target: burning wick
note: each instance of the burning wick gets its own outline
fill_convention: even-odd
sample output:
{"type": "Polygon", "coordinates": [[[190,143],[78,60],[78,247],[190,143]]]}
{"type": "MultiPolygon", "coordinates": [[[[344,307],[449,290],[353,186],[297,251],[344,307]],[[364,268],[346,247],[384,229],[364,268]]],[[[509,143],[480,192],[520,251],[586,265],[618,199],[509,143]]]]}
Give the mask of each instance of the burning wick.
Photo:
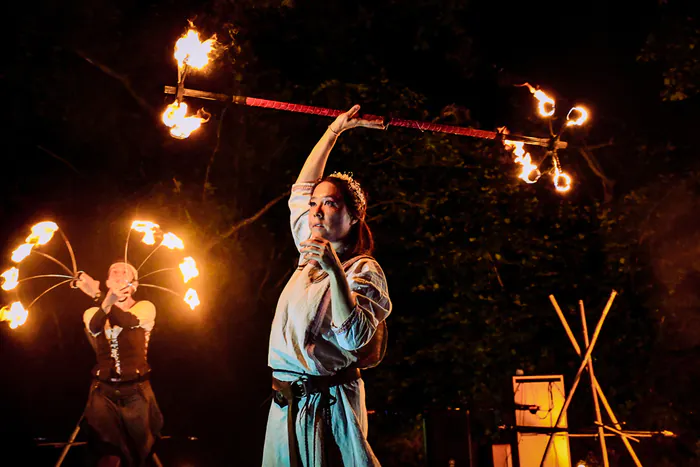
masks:
{"type": "Polygon", "coordinates": [[[9,308],[5,306],[0,309],[0,321],[9,321],[9,325],[11,329],[15,329],[19,326],[23,325],[26,321],[28,317],[28,312],[24,308],[20,302],[13,302],[9,308]]]}
{"type": "Polygon", "coordinates": [[[19,271],[16,267],[12,267],[12,268],[6,271],[0,275],[4,280],[4,281],[1,287],[3,290],[8,291],[14,289],[18,284],[19,275],[19,271]]]}
{"type": "Polygon", "coordinates": [[[26,238],[25,243],[34,243],[38,245],[44,245],[50,241],[54,234],[58,229],[58,227],[56,223],[49,221],[44,221],[46,222],[41,222],[35,225],[31,228],[31,234],[26,238]]]}
{"type": "Polygon", "coordinates": [[[199,272],[196,266],[195,260],[191,257],[186,257],[180,265],[179,263],[179,267],[183,275],[183,278],[185,283],[189,282],[192,278],[199,276],[199,272]]]}
{"type": "Polygon", "coordinates": [[[571,186],[571,177],[567,174],[561,171],[557,166],[554,173],[554,181],[555,189],[560,192],[566,192],[570,190],[571,186]]]}
{"type": "Polygon", "coordinates": [[[197,70],[201,70],[209,63],[210,55],[213,51],[216,44],[216,35],[205,41],[200,41],[199,34],[193,27],[192,23],[190,23],[191,29],[176,42],[174,56],[178,63],[179,68],[182,68],[186,65],[197,70]]]}
{"type": "Polygon", "coordinates": [[[188,108],[187,103],[175,101],[168,106],[162,116],[162,120],[166,126],[170,127],[170,134],[177,139],[184,139],[188,137],[203,124],[209,120],[210,115],[202,109],[198,110],[194,116],[186,116],[188,108]]]}
{"type": "Polygon", "coordinates": [[[576,106],[571,109],[567,115],[566,120],[567,118],[566,126],[582,126],[588,119],[589,112],[583,107],[579,106],[576,106]],[[572,113],[577,113],[579,118],[571,119],[571,117],[572,113]]]}
{"type": "Polygon", "coordinates": [[[49,221],[45,221],[34,225],[31,229],[31,234],[25,239],[25,243],[21,245],[12,252],[11,258],[14,263],[19,263],[31,254],[32,249],[37,245],[44,245],[49,242],[58,228],[56,223],[49,221]]]}
{"type": "Polygon", "coordinates": [[[14,263],[19,263],[23,260],[30,255],[34,245],[33,243],[26,243],[21,245],[13,251],[11,258],[14,263]]]}
{"type": "Polygon", "coordinates": [[[170,249],[180,249],[180,250],[184,249],[184,242],[173,233],[167,233],[163,235],[163,239],[161,244],[166,247],[170,249]]]}
{"type": "Polygon", "coordinates": [[[216,35],[203,42],[199,39],[199,33],[194,29],[194,25],[190,21],[190,29],[175,44],[174,56],[178,64],[178,91],[176,101],[168,105],[162,116],[163,123],[170,128],[170,133],[174,138],[181,139],[187,138],[204,123],[209,120],[210,115],[202,109],[198,110],[195,115],[187,116],[188,106],[182,101],[185,79],[190,69],[201,70],[206,67],[210,60],[210,56],[216,45],[216,35]]]}
{"type": "Polygon", "coordinates": [[[507,150],[512,150],[515,157],[514,161],[522,166],[522,170],[518,178],[519,178],[530,184],[535,183],[540,178],[541,174],[537,166],[532,163],[531,156],[524,148],[525,142],[505,140],[504,144],[507,150]]]}
{"type": "Polygon", "coordinates": [[[133,221],[131,228],[136,231],[145,234],[142,240],[146,245],[151,245],[155,244],[155,231],[159,226],[159,225],[149,221],[133,221]]]}
{"type": "Polygon", "coordinates": [[[530,91],[538,101],[538,111],[542,117],[551,117],[555,112],[555,101],[550,97],[543,91],[535,88],[528,83],[525,83],[521,86],[527,86],[530,91]]]}
{"type": "Polygon", "coordinates": [[[200,302],[196,291],[192,288],[190,288],[186,293],[184,299],[185,302],[189,305],[192,310],[194,310],[196,306],[200,305],[200,302]]]}

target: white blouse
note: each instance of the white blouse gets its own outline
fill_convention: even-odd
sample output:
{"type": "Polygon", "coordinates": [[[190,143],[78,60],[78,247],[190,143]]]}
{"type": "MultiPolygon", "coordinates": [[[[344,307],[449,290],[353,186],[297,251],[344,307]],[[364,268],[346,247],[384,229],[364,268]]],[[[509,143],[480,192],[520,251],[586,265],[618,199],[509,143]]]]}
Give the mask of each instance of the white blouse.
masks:
{"type": "MultiPolygon", "coordinates": [[[[330,375],[357,362],[359,349],[370,343],[378,327],[390,315],[392,307],[384,273],[376,260],[367,256],[352,259],[343,264],[352,295],[353,310],[347,320],[336,327],[332,321],[330,290],[330,279],[327,274],[313,264],[304,261],[300,254],[299,266],[290,279],[279,298],[271,330],[268,359],[268,363],[277,379],[290,381],[298,378],[299,374],[330,375]]],[[[314,183],[301,183],[293,185],[289,201],[291,227],[296,247],[300,250],[300,242],[310,237],[310,229],[308,221],[309,202],[314,183]]]]}

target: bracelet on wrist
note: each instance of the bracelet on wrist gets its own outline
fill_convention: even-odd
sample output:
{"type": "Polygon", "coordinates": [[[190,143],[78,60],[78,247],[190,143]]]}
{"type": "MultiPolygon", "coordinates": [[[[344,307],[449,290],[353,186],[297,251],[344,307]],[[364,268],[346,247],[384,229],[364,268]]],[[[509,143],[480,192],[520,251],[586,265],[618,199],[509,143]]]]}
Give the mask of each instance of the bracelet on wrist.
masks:
{"type": "Polygon", "coordinates": [[[340,132],[336,132],[332,127],[332,125],[329,125],[328,128],[335,136],[339,136],[340,132]]]}

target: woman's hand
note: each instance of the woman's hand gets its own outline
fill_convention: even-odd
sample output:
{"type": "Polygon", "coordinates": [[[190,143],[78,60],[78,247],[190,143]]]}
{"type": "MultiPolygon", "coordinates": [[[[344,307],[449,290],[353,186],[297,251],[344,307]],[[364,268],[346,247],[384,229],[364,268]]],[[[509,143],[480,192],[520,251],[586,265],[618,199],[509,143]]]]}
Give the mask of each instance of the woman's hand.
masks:
{"type": "Polygon", "coordinates": [[[75,282],[75,286],[77,287],[87,295],[93,298],[99,293],[100,289],[99,290],[100,283],[84,272],[79,272],[79,278],[75,282]]]}
{"type": "Polygon", "coordinates": [[[102,310],[108,313],[113,305],[118,301],[119,301],[120,297],[114,290],[110,289],[107,294],[101,306],[102,310]]]}
{"type": "Polygon", "coordinates": [[[109,310],[115,303],[125,301],[129,296],[130,289],[134,286],[130,285],[120,288],[110,289],[107,294],[102,304],[102,308],[105,312],[109,312],[109,310]]]}
{"type": "Polygon", "coordinates": [[[300,242],[301,248],[301,252],[307,260],[314,261],[325,271],[330,274],[334,271],[342,270],[342,266],[338,257],[331,243],[326,239],[319,237],[311,237],[310,239],[300,242]]]}
{"type": "Polygon", "coordinates": [[[334,122],[329,127],[331,131],[337,135],[346,130],[354,128],[358,126],[375,129],[386,129],[386,127],[381,120],[369,120],[356,117],[359,111],[360,107],[359,105],[354,105],[350,110],[338,116],[334,122]]]}

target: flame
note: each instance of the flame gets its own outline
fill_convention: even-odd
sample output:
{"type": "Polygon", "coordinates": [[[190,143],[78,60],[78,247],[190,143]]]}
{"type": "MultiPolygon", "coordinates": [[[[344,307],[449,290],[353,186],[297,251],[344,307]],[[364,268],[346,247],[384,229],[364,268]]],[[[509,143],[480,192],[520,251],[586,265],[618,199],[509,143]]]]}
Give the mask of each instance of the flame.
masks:
{"type": "Polygon", "coordinates": [[[554,181],[555,189],[560,192],[566,192],[570,190],[572,181],[571,177],[567,174],[561,171],[559,167],[555,167],[554,174],[554,181]]]}
{"type": "Polygon", "coordinates": [[[183,275],[184,281],[186,283],[193,278],[199,276],[199,272],[196,266],[195,260],[191,257],[186,257],[183,261],[179,266],[180,269],[183,275]]]}
{"type": "Polygon", "coordinates": [[[155,244],[155,229],[159,228],[159,225],[149,221],[133,221],[131,228],[138,232],[144,233],[143,242],[148,245],[152,245],[155,244]]]}
{"type": "Polygon", "coordinates": [[[18,285],[18,281],[19,271],[16,267],[12,267],[12,268],[4,272],[0,275],[4,280],[4,281],[1,287],[3,290],[8,291],[14,289],[18,285]]]}
{"type": "Polygon", "coordinates": [[[29,256],[34,246],[34,243],[26,243],[21,245],[13,251],[11,259],[15,262],[19,263],[28,256],[29,256]]]}
{"type": "Polygon", "coordinates": [[[31,228],[31,234],[24,240],[28,243],[34,243],[38,245],[44,245],[50,241],[54,234],[58,229],[58,227],[56,223],[49,221],[44,221],[46,222],[41,222],[35,225],[31,228]]]}
{"type": "Polygon", "coordinates": [[[541,116],[545,117],[549,117],[553,115],[555,111],[555,101],[545,93],[542,90],[536,89],[528,83],[525,84],[538,101],[538,110],[541,116]],[[549,105],[549,109],[547,108],[549,105]]]}
{"type": "Polygon", "coordinates": [[[196,306],[198,306],[200,303],[197,293],[193,288],[190,288],[186,293],[184,299],[185,302],[189,305],[192,310],[194,310],[196,306]]]}
{"type": "Polygon", "coordinates": [[[567,121],[566,126],[582,126],[588,119],[589,114],[587,110],[583,107],[579,106],[576,106],[571,109],[567,115],[567,121]],[[575,111],[579,113],[579,117],[576,119],[570,119],[571,114],[575,111]]]}
{"type": "Polygon", "coordinates": [[[529,153],[525,151],[524,146],[525,142],[505,140],[504,143],[505,147],[509,150],[513,150],[515,157],[514,162],[521,164],[522,168],[519,178],[530,184],[535,183],[541,175],[537,165],[533,164],[529,153]]]}
{"type": "Polygon", "coordinates": [[[182,69],[185,64],[195,69],[203,69],[208,63],[210,58],[209,55],[213,50],[216,43],[216,34],[202,43],[199,38],[199,33],[193,29],[189,29],[185,35],[184,35],[176,42],[174,56],[178,63],[178,66],[182,69]]]}
{"type": "Polygon", "coordinates": [[[184,139],[190,136],[191,133],[199,128],[202,123],[206,123],[209,119],[205,112],[201,109],[193,116],[186,116],[188,108],[187,103],[175,101],[168,106],[162,116],[162,119],[165,125],[171,128],[170,132],[173,137],[180,139],[184,139]]]}
{"type": "Polygon", "coordinates": [[[0,310],[0,321],[10,321],[10,328],[15,329],[26,322],[28,316],[28,312],[24,308],[20,302],[15,302],[11,304],[10,308],[4,307],[0,310]]]}
{"type": "Polygon", "coordinates": [[[179,249],[184,249],[184,244],[182,240],[172,233],[165,233],[161,244],[172,250],[176,248],[179,249]]]}

